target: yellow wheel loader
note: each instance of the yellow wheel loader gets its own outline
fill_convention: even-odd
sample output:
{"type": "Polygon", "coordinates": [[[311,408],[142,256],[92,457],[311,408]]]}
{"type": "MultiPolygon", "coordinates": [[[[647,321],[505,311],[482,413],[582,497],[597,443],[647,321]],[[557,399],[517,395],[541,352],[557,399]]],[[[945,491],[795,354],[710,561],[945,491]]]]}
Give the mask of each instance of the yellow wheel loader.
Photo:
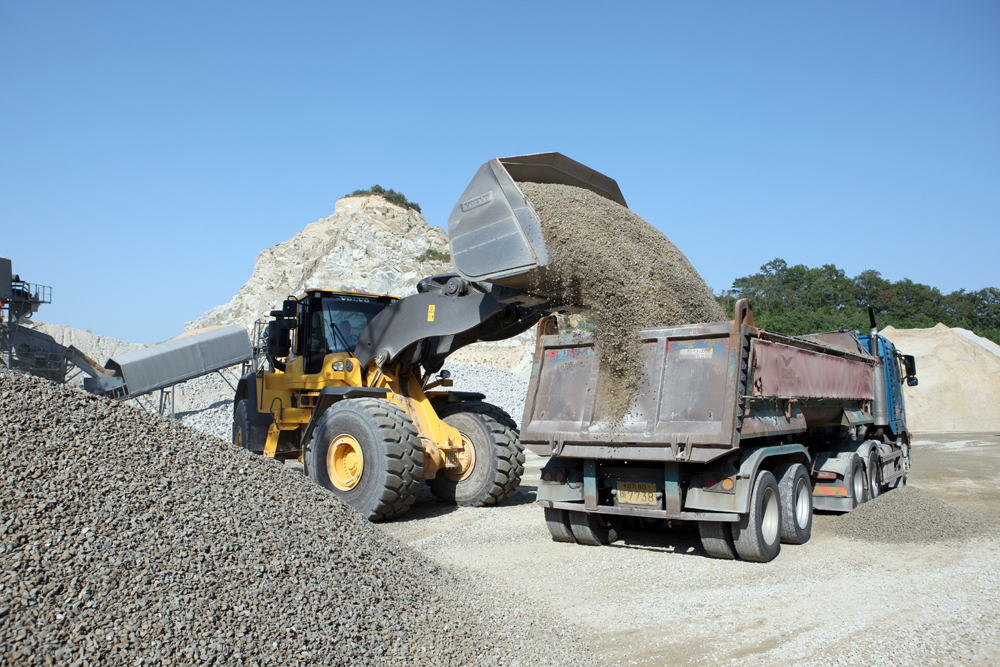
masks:
{"type": "Polygon", "coordinates": [[[451,391],[447,371],[440,372],[448,355],[467,344],[511,338],[533,326],[543,316],[572,306],[531,291],[548,260],[538,216],[516,184],[520,181],[569,184],[587,188],[625,205],[616,182],[556,152],[491,160],[482,166],[448,218],[452,259],[458,272],[428,277],[417,284],[417,293],[407,298],[316,289],[284,302],[281,309],[272,312],[253,371],[242,376],[234,399],[233,443],[268,457],[301,459],[306,474],[372,520],[387,520],[407,512],[424,480],[440,501],[481,507],[503,502],[515,492],[523,472],[524,456],[515,421],[503,410],[484,401],[484,394],[451,391]]]}

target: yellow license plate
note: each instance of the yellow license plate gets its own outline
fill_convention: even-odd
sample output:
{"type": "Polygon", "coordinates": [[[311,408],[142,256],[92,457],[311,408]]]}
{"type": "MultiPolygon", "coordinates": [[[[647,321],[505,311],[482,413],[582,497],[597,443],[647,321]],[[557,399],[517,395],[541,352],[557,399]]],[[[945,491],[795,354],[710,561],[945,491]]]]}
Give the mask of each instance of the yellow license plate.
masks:
{"type": "Polygon", "coordinates": [[[623,482],[619,481],[617,484],[617,497],[619,503],[636,505],[659,506],[656,496],[656,485],[651,483],[623,482]]]}

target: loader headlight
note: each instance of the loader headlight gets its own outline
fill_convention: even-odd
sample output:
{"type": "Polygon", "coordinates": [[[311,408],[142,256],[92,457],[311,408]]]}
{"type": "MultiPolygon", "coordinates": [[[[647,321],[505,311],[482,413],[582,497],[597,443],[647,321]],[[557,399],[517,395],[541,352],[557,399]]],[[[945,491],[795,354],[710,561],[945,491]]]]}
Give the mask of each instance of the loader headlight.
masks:
{"type": "Polygon", "coordinates": [[[344,372],[345,366],[343,361],[336,361],[331,364],[332,371],[344,372]]]}

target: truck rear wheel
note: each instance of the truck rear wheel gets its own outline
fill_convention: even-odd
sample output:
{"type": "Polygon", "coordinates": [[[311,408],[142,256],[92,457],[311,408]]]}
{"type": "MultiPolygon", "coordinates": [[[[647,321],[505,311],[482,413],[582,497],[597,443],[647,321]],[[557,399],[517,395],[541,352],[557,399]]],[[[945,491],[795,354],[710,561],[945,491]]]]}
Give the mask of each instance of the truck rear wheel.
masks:
{"type": "Polygon", "coordinates": [[[381,521],[402,515],[410,508],[419,489],[423,475],[423,452],[416,428],[403,410],[388,401],[372,398],[344,399],[329,409],[321,416],[305,453],[309,475],[315,482],[329,490],[370,520],[381,521]]]}
{"type": "Polygon", "coordinates": [[[252,406],[249,400],[243,399],[236,404],[234,411],[232,443],[236,446],[247,449],[256,454],[260,454],[264,451],[267,437],[267,431],[254,426],[250,421],[249,417],[252,406]]]}
{"type": "Polygon", "coordinates": [[[709,557],[733,560],[738,556],[736,550],[730,527],[727,523],[722,522],[698,521],[699,534],[703,548],[709,557]]]}
{"type": "Polygon", "coordinates": [[[776,470],[775,474],[778,479],[779,497],[781,508],[781,542],[788,544],[805,544],[810,539],[813,516],[812,488],[807,469],[800,463],[794,463],[776,470]]]}
{"type": "Polygon", "coordinates": [[[569,512],[566,510],[551,508],[544,508],[544,515],[548,529],[554,541],[559,542],[567,542],[572,543],[576,541],[572,531],[569,518],[569,512]]]}
{"type": "Polygon", "coordinates": [[[881,460],[877,450],[873,448],[869,455],[867,466],[868,498],[873,499],[879,496],[881,492],[882,481],[881,470],[881,460]]]}
{"type": "Polygon", "coordinates": [[[520,482],[524,467],[525,455],[517,433],[516,425],[507,413],[495,406],[483,402],[473,401],[446,405],[439,413],[443,421],[460,432],[467,446],[472,450],[467,458],[472,465],[460,475],[440,471],[429,483],[432,492],[440,501],[451,504],[479,507],[502,503],[514,494],[520,482]]]}
{"type": "Polygon", "coordinates": [[[867,476],[865,472],[864,465],[857,454],[851,456],[851,478],[849,484],[849,491],[851,495],[853,509],[868,500],[867,489],[867,476]]]}
{"type": "Polygon", "coordinates": [[[750,512],[732,525],[733,537],[737,553],[744,560],[758,562],[770,562],[780,553],[781,533],[781,519],[780,494],[777,482],[770,471],[760,470],[757,475],[751,496],[750,512]]]}
{"type": "Polygon", "coordinates": [[[582,544],[596,546],[611,544],[619,539],[620,517],[595,513],[569,511],[571,529],[576,541],[582,544]]]}

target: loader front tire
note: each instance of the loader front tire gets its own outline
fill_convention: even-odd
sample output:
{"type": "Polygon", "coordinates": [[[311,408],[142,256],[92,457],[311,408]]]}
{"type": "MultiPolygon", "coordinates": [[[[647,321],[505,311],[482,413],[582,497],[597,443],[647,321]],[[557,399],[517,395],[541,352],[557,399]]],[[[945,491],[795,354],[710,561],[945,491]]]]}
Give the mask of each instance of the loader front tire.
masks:
{"type": "Polygon", "coordinates": [[[234,411],[232,442],[235,446],[246,449],[256,454],[260,454],[264,451],[267,437],[267,430],[256,427],[252,424],[249,418],[252,405],[248,399],[242,399],[236,405],[234,411]]]}
{"type": "Polygon", "coordinates": [[[423,476],[423,452],[416,428],[406,413],[392,402],[372,398],[342,400],[322,414],[304,455],[309,476],[317,483],[332,492],[371,521],[382,521],[397,517],[409,510],[420,487],[423,476]]]}
{"type": "Polygon", "coordinates": [[[514,494],[523,474],[525,457],[515,422],[500,408],[490,404],[476,401],[447,404],[439,411],[439,416],[445,423],[459,431],[473,451],[469,458],[473,466],[461,476],[449,475],[444,471],[439,471],[429,485],[432,492],[439,501],[462,506],[480,507],[502,503],[514,494]]]}

